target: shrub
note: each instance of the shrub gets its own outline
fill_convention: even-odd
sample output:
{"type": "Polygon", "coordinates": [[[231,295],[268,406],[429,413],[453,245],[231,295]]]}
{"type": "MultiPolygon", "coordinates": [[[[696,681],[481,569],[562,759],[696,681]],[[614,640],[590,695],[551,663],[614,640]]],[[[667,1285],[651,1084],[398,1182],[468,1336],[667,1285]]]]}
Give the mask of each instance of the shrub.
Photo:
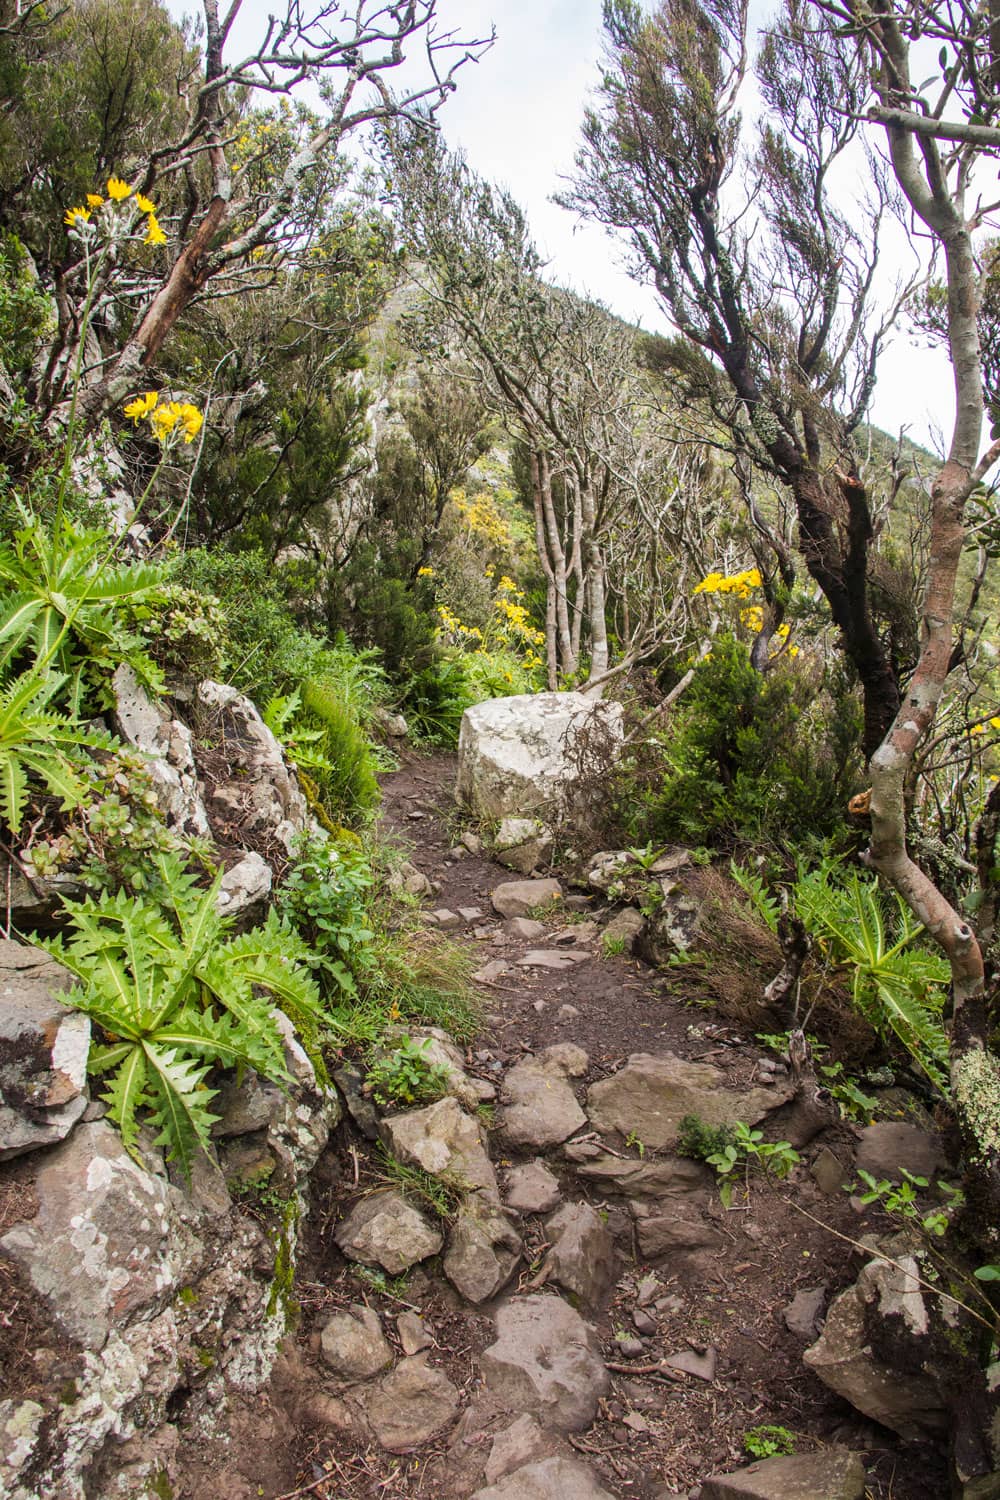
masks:
{"type": "Polygon", "coordinates": [[[359,822],[377,805],[380,796],[375,761],[368,739],[349,707],[338,694],[335,682],[328,678],[306,679],[302,686],[302,719],[307,729],[317,730],[319,735],[312,747],[326,765],[315,762],[312,771],[322,803],[334,820],[347,824],[359,822]]]}

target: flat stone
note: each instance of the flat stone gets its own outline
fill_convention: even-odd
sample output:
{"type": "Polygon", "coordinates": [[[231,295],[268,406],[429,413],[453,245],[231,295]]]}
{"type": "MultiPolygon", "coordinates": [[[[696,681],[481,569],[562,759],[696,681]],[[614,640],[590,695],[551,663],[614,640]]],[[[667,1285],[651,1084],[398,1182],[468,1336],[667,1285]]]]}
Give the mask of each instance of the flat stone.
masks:
{"type": "Polygon", "coordinates": [[[551,905],[562,898],[562,887],[557,880],[549,878],[503,882],[491,892],[491,905],[501,917],[510,918],[527,916],[534,909],[551,905]]]}
{"type": "Polygon", "coordinates": [[[715,1174],[704,1164],[681,1156],[638,1161],[612,1156],[602,1152],[597,1158],[581,1166],[578,1175],[604,1195],[611,1194],[660,1206],[661,1212],[666,1204],[702,1205],[708,1201],[714,1189],[715,1174]]]}
{"type": "Polygon", "coordinates": [[[865,1469],[861,1455],[842,1448],[831,1447],[816,1453],[788,1455],[762,1460],[732,1474],[711,1476],[703,1482],[699,1500],[862,1500],[865,1493],[865,1469]]]}
{"type": "Polygon", "coordinates": [[[595,1415],[599,1398],[607,1393],[609,1380],[595,1331],[561,1298],[540,1294],[510,1302],[499,1309],[496,1317],[497,1339],[481,1356],[481,1370],[488,1390],[515,1411],[533,1411],[545,1425],[564,1431],[579,1431],[589,1426],[595,1415]]]}
{"type": "Polygon", "coordinates": [[[630,1057],[626,1066],[617,1073],[592,1085],[588,1093],[587,1115],[598,1130],[638,1136],[648,1149],[663,1151],[675,1145],[682,1117],[692,1113],[709,1125],[734,1124],[740,1120],[752,1125],[792,1096],[789,1089],[762,1088],[739,1092],[727,1089],[727,1075],[710,1064],[688,1062],[669,1052],[660,1054],[636,1054],[630,1057]]]}
{"type": "Polygon", "coordinates": [[[614,1496],[600,1485],[589,1468],[578,1460],[555,1457],[541,1460],[522,1467],[507,1475],[496,1484],[477,1490],[470,1500],[614,1500],[614,1496]]]}
{"type": "Polygon", "coordinates": [[[194,1230],[195,1212],[184,1193],[140,1167],[126,1152],[118,1134],[107,1122],[78,1125],[70,1136],[40,1159],[34,1184],[39,1210],[34,1220],[17,1223],[0,1238],[0,1250],[24,1269],[38,1294],[46,1300],[64,1333],[98,1352],[112,1331],[161,1308],[199,1269],[205,1248],[194,1230]]]}
{"type": "Polygon", "coordinates": [[[480,907],[458,907],[458,915],[468,924],[479,922],[483,917],[484,913],[480,907]]]}
{"type": "Polygon", "coordinates": [[[592,956],[586,952],[562,949],[555,950],[531,950],[518,960],[519,966],[557,970],[570,969],[580,962],[584,962],[592,956]]]}
{"type": "Polygon", "coordinates": [[[820,1327],[826,1296],[826,1288],[825,1284],[815,1288],[799,1290],[783,1311],[783,1318],[786,1326],[791,1333],[807,1341],[815,1339],[820,1327]]]}
{"type": "Polygon", "coordinates": [[[325,1362],[345,1385],[367,1380],[382,1372],[393,1360],[392,1348],[384,1336],[378,1316],[374,1310],[360,1304],[354,1304],[349,1311],[334,1312],[322,1329],[320,1349],[325,1362]]]}
{"type": "Polygon", "coordinates": [[[511,967],[506,961],[497,959],[491,961],[473,973],[471,978],[476,982],[486,984],[493,984],[505,975],[511,973],[511,967]]]}
{"type": "Polygon", "coordinates": [[[455,1288],[468,1301],[477,1305],[495,1297],[511,1280],[520,1259],[522,1247],[520,1238],[502,1212],[493,1204],[479,1200],[478,1195],[471,1195],[459,1212],[449,1230],[448,1245],[442,1263],[444,1273],[455,1288]]]}
{"type": "Polygon", "coordinates": [[[852,1174],[847,1171],[841,1161],[829,1148],[824,1146],[820,1149],[810,1169],[813,1177],[821,1192],[829,1196],[838,1196],[851,1179],[852,1174]]]}
{"type": "Polygon", "coordinates": [[[456,930],[463,925],[462,919],[457,913],[445,908],[440,908],[430,913],[436,924],[443,930],[456,930]]]}
{"type": "Polygon", "coordinates": [[[508,936],[520,940],[533,941],[544,935],[546,929],[543,923],[527,917],[510,917],[504,923],[504,931],[508,936]]]}
{"type": "Polygon", "coordinates": [[[546,1234],[551,1246],[547,1259],[549,1279],[573,1294],[587,1307],[598,1310],[607,1298],[615,1278],[615,1256],[614,1241],[606,1226],[592,1207],[584,1202],[564,1205],[546,1221],[546,1234]]]}
{"type": "Polygon", "coordinates": [[[414,1265],[440,1251],[444,1243],[442,1233],[401,1193],[391,1189],[369,1195],[356,1204],[337,1228],[333,1238],[347,1259],[370,1265],[379,1265],[391,1275],[400,1275],[414,1265]]]}
{"type": "Polygon", "coordinates": [[[671,1368],[690,1375],[709,1383],[715,1380],[717,1361],[717,1352],[712,1346],[702,1353],[689,1349],[679,1351],[666,1357],[663,1362],[671,1368]]]}
{"type": "Polygon", "coordinates": [[[512,1169],[508,1175],[505,1199],[507,1207],[521,1214],[538,1214],[550,1212],[560,1200],[560,1190],[558,1180],[541,1160],[536,1160],[512,1169]]]}
{"type": "Polygon", "coordinates": [[[531,1414],[522,1414],[506,1429],[495,1436],[485,1468],[485,1478],[490,1485],[506,1475],[551,1452],[551,1441],[531,1414]]]}
{"type": "Polygon", "coordinates": [[[633,1209],[636,1219],[636,1233],[641,1254],[649,1261],[717,1252],[723,1248],[725,1241],[721,1231],[701,1214],[697,1207],[680,1205],[668,1214],[649,1212],[648,1205],[634,1204],[633,1209]]]}
{"type": "Polygon", "coordinates": [[[384,1119],[379,1128],[382,1140],[396,1158],[408,1165],[417,1166],[451,1186],[466,1191],[479,1189],[498,1202],[496,1176],[486,1148],[483,1132],[477,1121],[465,1113],[454,1098],[448,1097],[422,1109],[407,1112],[384,1119]]]}
{"type": "Polygon", "coordinates": [[[402,1359],[391,1373],[381,1380],[365,1401],[365,1413],[379,1444],[391,1453],[406,1453],[423,1445],[451,1426],[459,1407],[459,1392],[443,1372],[426,1364],[426,1354],[402,1359]]]}
{"type": "Polygon", "coordinates": [[[57,996],[69,989],[73,977],[43,951],[11,940],[0,940],[0,1161],[64,1140],[88,1108],[87,1069],[91,1030],[89,1017],[65,1006],[57,996]]]}
{"type": "Polygon", "coordinates": [[[877,1122],[862,1129],[856,1153],[856,1168],[868,1172],[878,1180],[886,1179],[895,1183],[901,1182],[904,1170],[915,1176],[923,1177],[931,1184],[939,1174],[949,1170],[940,1135],[906,1122],[877,1122]]]}
{"type": "Polygon", "coordinates": [[[567,1075],[571,1076],[566,1059],[551,1048],[537,1055],[530,1055],[510,1069],[504,1078],[501,1090],[504,1129],[514,1146],[546,1148],[561,1144],[586,1123],[586,1116],[577,1101],[567,1075]]]}

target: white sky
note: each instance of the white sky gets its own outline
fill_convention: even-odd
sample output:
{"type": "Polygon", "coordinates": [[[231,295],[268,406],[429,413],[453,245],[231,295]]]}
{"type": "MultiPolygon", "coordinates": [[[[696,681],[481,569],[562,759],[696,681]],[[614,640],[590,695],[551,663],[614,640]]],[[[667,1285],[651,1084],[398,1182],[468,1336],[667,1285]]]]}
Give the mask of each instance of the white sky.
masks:
{"type": "MultiPolygon", "coordinates": [[[[439,0],[440,25],[470,35],[484,35],[495,25],[498,40],[478,64],[470,64],[459,74],[459,87],[439,116],[448,145],[464,149],[475,172],[508,188],[523,207],[552,278],[608,303],[617,314],[650,330],[669,331],[652,289],[636,284],[622,269],[623,250],[598,227],[582,223],[549,201],[573,163],[585,101],[597,82],[601,42],[601,0],[439,0]]],[[[934,433],[949,432],[954,405],[950,374],[944,355],[919,350],[902,334],[882,362],[872,410],[873,421],[895,435],[904,424],[913,440],[934,445],[934,433]]],[[[245,0],[234,46],[244,45],[273,7],[267,0],[245,0]]],[[[166,0],[174,15],[197,8],[180,0],[166,0]]]]}

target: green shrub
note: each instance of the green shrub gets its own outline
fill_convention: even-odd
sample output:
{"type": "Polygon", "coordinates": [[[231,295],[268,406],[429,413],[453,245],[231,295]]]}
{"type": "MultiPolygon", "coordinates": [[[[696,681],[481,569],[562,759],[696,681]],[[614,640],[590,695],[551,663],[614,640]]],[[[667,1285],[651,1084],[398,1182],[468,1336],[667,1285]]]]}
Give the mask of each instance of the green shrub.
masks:
{"type": "Polygon", "coordinates": [[[430,1061],[427,1056],[428,1040],[417,1041],[407,1035],[391,1052],[376,1056],[368,1067],[365,1085],[382,1107],[406,1107],[430,1103],[443,1097],[447,1091],[449,1075],[445,1068],[430,1061]]]}
{"type": "Polygon", "coordinates": [[[353,847],[323,838],[303,837],[277,895],[278,909],[290,920],[310,947],[309,964],[346,993],[355,994],[355,981],[366,975],[370,967],[370,945],[373,939],[369,907],[375,879],[368,854],[361,846],[353,847]]]}
{"type": "Polygon", "coordinates": [[[380,794],[376,773],[376,762],[366,734],[330,679],[307,679],[302,685],[302,721],[306,728],[320,732],[313,747],[326,764],[322,767],[315,762],[312,772],[322,804],[334,821],[349,825],[362,821],[378,803],[380,794]]]}

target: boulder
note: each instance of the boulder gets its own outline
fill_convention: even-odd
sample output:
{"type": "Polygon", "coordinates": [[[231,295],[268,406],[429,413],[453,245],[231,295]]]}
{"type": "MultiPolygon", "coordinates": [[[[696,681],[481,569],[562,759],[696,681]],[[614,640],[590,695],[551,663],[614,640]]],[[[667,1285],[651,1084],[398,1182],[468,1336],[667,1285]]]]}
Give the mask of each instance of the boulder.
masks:
{"type": "Polygon", "coordinates": [[[224,746],[231,777],[203,790],[208,811],[224,824],[233,825],[240,833],[272,837],[291,855],[296,839],[311,823],[308,806],[274,733],[266,726],[253,702],[230,686],[204,680],[197,689],[201,727],[224,746]]]}
{"type": "Polygon", "coordinates": [[[578,1167],[578,1175],[604,1195],[618,1195],[630,1200],[644,1202],[663,1208],[678,1205],[701,1205],[709,1201],[715,1182],[715,1174],[705,1164],[683,1157],[675,1157],[638,1161],[604,1154],[578,1167]]]}
{"type": "Polygon", "coordinates": [[[932,1356],[927,1308],[919,1286],[917,1262],[901,1254],[895,1266],[880,1258],[865,1265],[856,1282],[832,1301],[820,1339],[802,1356],[818,1377],[858,1410],[909,1440],[945,1430],[949,1423],[944,1401],[933,1375],[923,1369],[919,1350],[922,1342],[926,1359],[932,1356]],[[880,1343],[890,1331],[896,1341],[902,1340],[904,1360],[885,1363],[873,1349],[873,1337],[879,1335],[880,1343]]]}
{"type": "Polygon", "coordinates": [[[261,855],[254,850],[246,854],[225,872],[222,878],[216,901],[217,910],[223,915],[229,917],[245,916],[252,917],[262,910],[271,892],[273,880],[271,868],[261,855]]]}
{"type": "Polygon", "coordinates": [[[378,1127],[381,1139],[395,1157],[406,1164],[416,1166],[455,1188],[465,1191],[478,1190],[498,1202],[496,1175],[486,1149],[483,1132],[477,1121],[465,1113],[454,1098],[448,1097],[419,1110],[410,1111],[384,1119],[378,1127]]]}
{"type": "Polygon", "coordinates": [[[546,1262],[549,1272],[549,1279],[574,1295],[586,1308],[599,1309],[607,1298],[615,1278],[615,1258],[614,1241],[606,1225],[592,1207],[584,1202],[564,1205],[546,1221],[546,1234],[551,1246],[546,1262]]]}
{"type": "Polygon", "coordinates": [[[502,819],[494,841],[494,854],[499,863],[528,877],[540,866],[547,862],[553,846],[553,833],[539,820],[509,817],[502,819]]]}
{"type": "Polygon", "coordinates": [[[491,892],[491,902],[495,911],[500,915],[507,918],[524,917],[534,909],[551,905],[562,898],[562,888],[558,881],[550,878],[503,882],[491,892]]]}
{"type": "Polygon", "coordinates": [[[599,1484],[590,1469],[579,1460],[554,1457],[533,1462],[511,1472],[494,1484],[476,1491],[470,1500],[614,1500],[613,1495],[599,1484]]]}
{"type": "Polygon", "coordinates": [[[668,1150],[675,1144],[681,1119],[690,1113],[710,1125],[733,1124],[741,1120],[751,1126],[792,1096],[790,1088],[759,1088],[741,1092],[726,1089],[726,1074],[709,1064],[688,1062],[669,1052],[661,1054],[634,1054],[619,1072],[592,1085],[588,1092],[587,1115],[598,1130],[636,1136],[649,1150],[668,1150]]]}
{"type": "Polygon", "coordinates": [[[861,1130],[856,1153],[856,1167],[869,1173],[877,1179],[900,1183],[904,1169],[912,1175],[922,1177],[932,1183],[937,1175],[949,1169],[940,1136],[910,1123],[900,1122],[877,1122],[861,1130]]]}
{"type": "Polygon", "coordinates": [[[440,1434],[452,1423],[459,1407],[459,1392],[443,1372],[428,1365],[426,1353],[402,1359],[391,1373],[383,1378],[365,1400],[365,1413],[379,1444],[390,1452],[405,1453],[421,1446],[440,1434]]]}
{"type": "Polygon", "coordinates": [[[112,680],[115,702],[113,714],[115,727],[123,740],[143,753],[159,807],[169,827],[182,834],[207,837],[211,831],[200,789],[194,755],[194,739],[188,726],[170,714],[161,702],[151,699],[131,667],[123,663],[116,669],[112,680]]]}
{"type": "Polygon", "coordinates": [[[700,897],[690,891],[682,880],[667,875],[658,878],[662,898],[655,907],[637,944],[637,950],[645,960],[655,966],[665,966],[678,954],[683,954],[696,946],[703,903],[700,897]]]}
{"type": "Polygon", "coordinates": [[[481,1368],[487,1389],[513,1410],[534,1412],[544,1425],[563,1431],[581,1431],[591,1424],[600,1398],[608,1392],[609,1379],[595,1331],[561,1298],[540,1294],[510,1302],[499,1310],[496,1317],[497,1340],[481,1355],[481,1368]]]}
{"type": "Polygon", "coordinates": [[[625,907],[606,924],[602,936],[602,943],[606,952],[617,948],[620,943],[623,952],[631,956],[646,926],[646,919],[636,907],[625,907]]]}
{"type": "Polygon", "coordinates": [[[320,1351],[323,1359],[342,1383],[347,1385],[370,1379],[384,1370],[393,1360],[392,1348],[384,1336],[377,1313],[372,1309],[360,1304],[353,1304],[349,1311],[337,1311],[328,1319],[321,1332],[320,1351]]]}
{"type": "Polygon", "coordinates": [[[370,1265],[379,1265],[391,1275],[400,1275],[415,1264],[439,1252],[444,1242],[440,1231],[398,1191],[389,1189],[361,1199],[338,1226],[334,1238],[341,1251],[348,1259],[370,1265]]]}
{"type": "Polygon", "coordinates": [[[710,1476],[702,1484],[699,1500],[863,1500],[865,1493],[865,1469],[861,1455],[843,1448],[831,1447],[815,1453],[789,1455],[762,1460],[731,1474],[710,1476]]]}
{"type": "Polygon", "coordinates": [[[468,708],[463,716],[459,740],[458,797],[484,818],[530,815],[545,810],[569,811],[593,779],[603,776],[615,759],[624,734],[621,704],[597,700],[581,693],[548,692],[491,700],[468,708]]]}
{"type": "Polygon", "coordinates": [[[520,1260],[522,1246],[520,1238],[502,1212],[494,1205],[472,1194],[463,1205],[449,1231],[447,1248],[442,1264],[445,1275],[460,1294],[469,1302],[479,1304],[495,1297],[509,1282],[520,1260]]]}
{"type": "Polygon", "coordinates": [[[69,988],[71,975],[42,951],[12,940],[0,940],[0,1161],[64,1140],[87,1108],[87,1064],[90,1040],[90,1018],[63,1005],[57,996],[69,988]]]}
{"type": "Polygon", "coordinates": [[[21,1266],[67,1336],[99,1351],[111,1333],[138,1318],[149,1318],[172,1298],[179,1287],[191,1279],[202,1262],[203,1244],[196,1231],[196,1215],[185,1193],[143,1170],[126,1152],[118,1134],[109,1124],[101,1121],[79,1127],[40,1161],[35,1180],[38,1211],[34,1219],[13,1225],[0,1239],[0,1251],[21,1266]]]}
{"type": "Polygon", "coordinates": [[[541,1160],[536,1160],[512,1169],[508,1176],[505,1197],[506,1205],[518,1214],[537,1214],[550,1212],[560,1200],[560,1190],[558,1180],[541,1160]]]}
{"type": "Polygon", "coordinates": [[[582,1071],[586,1072],[586,1054],[568,1044],[570,1051],[558,1045],[526,1057],[509,1070],[504,1079],[501,1091],[504,1129],[511,1142],[518,1147],[545,1148],[560,1144],[587,1122],[568,1080],[570,1076],[580,1076],[578,1053],[584,1058],[582,1071]]]}

